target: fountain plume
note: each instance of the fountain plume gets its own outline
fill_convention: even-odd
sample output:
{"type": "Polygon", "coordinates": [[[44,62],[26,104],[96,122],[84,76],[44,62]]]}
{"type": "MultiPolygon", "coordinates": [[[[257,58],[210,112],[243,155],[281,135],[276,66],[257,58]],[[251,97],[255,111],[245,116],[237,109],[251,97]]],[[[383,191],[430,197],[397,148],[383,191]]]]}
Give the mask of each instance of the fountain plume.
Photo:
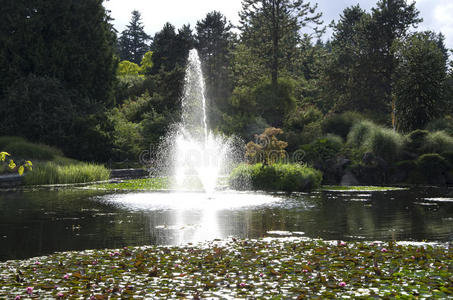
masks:
{"type": "Polygon", "coordinates": [[[173,165],[175,181],[173,188],[181,190],[200,189],[200,185],[203,190],[208,193],[214,192],[221,171],[225,169],[228,154],[231,152],[230,141],[224,137],[220,135],[213,134],[208,126],[207,109],[207,102],[205,92],[205,85],[199,56],[197,50],[194,49],[189,52],[189,56],[186,71],[183,97],[182,98],[182,121],[176,128],[173,138],[173,165]]]}

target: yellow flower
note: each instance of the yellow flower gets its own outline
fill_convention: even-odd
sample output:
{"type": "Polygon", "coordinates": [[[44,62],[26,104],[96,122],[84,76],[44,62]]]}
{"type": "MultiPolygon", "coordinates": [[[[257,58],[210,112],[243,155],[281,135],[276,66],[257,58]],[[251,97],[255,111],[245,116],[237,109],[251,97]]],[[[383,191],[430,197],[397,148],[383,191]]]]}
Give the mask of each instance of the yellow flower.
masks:
{"type": "Polygon", "coordinates": [[[6,156],[10,156],[10,154],[6,152],[0,152],[0,161],[5,161],[6,157],[6,156]]]}
{"type": "Polygon", "coordinates": [[[13,169],[17,166],[16,165],[13,160],[10,160],[9,164],[9,168],[12,169],[13,169]]]}

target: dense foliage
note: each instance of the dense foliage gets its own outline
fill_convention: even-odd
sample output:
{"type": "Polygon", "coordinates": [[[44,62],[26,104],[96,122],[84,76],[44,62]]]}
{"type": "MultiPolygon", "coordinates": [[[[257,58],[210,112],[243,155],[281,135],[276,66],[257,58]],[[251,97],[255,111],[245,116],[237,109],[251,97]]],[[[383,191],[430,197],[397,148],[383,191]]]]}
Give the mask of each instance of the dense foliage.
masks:
{"type": "Polygon", "coordinates": [[[171,127],[181,119],[181,101],[188,50],[196,48],[199,52],[205,77],[209,128],[227,135],[235,135],[247,141],[270,127],[282,128],[283,132],[279,138],[287,143],[284,155],[288,157],[301,150],[306,151],[305,161],[317,167],[328,167],[325,162],[344,158],[361,165],[363,156],[369,153],[391,165],[400,161],[415,161],[421,154],[452,152],[453,75],[442,33],[414,31],[422,21],[414,3],[401,0],[379,0],[369,12],[357,5],[345,8],[338,21],[332,24],[333,36],[325,42],[319,38],[324,32],[320,11],[315,3],[302,0],[269,1],[257,0],[243,0],[237,31],[221,12],[213,10],[195,24],[177,28],[168,22],[151,37],[143,23],[139,11],[133,11],[130,22],[120,34],[114,30],[108,13],[99,0],[37,2],[5,1],[2,7],[0,22],[0,128],[5,134],[22,136],[33,142],[43,143],[60,148],[66,156],[89,161],[110,162],[137,162],[142,151],[156,148],[171,127]],[[416,129],[429,131],[418,149],[412,148],[410,133],[416,129]]]}
{"type": "Polygon", "coordinates": [[[302,192],[307,192],[320,187],[322,179],[322,173],[312,168],[298,164],[282,164],[278,163],[270,165],[264,165],[261,163],[251,165],[247,164],[242,164],[233,170],[230,176],[229,181],[230,186],[240,190],[249,189],[271,191],[302,192]]]}

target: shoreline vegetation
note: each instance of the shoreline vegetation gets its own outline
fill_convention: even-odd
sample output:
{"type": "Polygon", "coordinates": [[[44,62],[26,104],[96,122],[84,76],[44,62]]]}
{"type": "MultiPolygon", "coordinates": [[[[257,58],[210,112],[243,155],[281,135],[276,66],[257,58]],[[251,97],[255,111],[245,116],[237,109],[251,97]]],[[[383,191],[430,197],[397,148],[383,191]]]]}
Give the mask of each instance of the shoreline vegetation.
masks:
{"type": "MultiPolygon", "coordinates": [[[[42,185],[66,184],[77,183],[84,183],[108,180],[110,177],[110,171],[102,165],[98,164],[82,162],[77,160],[65,157],[61,150],[56,148],[41,144],[32,143],[20,137],[10,136],[2,136],[0,139],[0,148],[12,154],[17,161],[26,160],[31,160],[33,163],[33,170],[25,173],[23,178],[23,182],[25,186],[42,185]]],[[[8,174],[14,172],[6,168],[0,169],[0,174],[8,174]]]]}
{"type": "MultiPolygon", "coordinates": [[[[308,192],[317,189],[322,185],[335,186],[370,186],[431,185],[444,186],[453,184],[453,138],[444,131],[433,131],[419,130],[403,135],[362,119],[355,114],[343,114],[324,120],[323,131],[326,135],[292,152],[287,148],[289,143],[276,139],[277,134],[285,139],[284,131],[277,128],[267,128],[259,137],[268,142],[265,147],[251,142],[246,145],[248,164],[240,164],[232,170],[228,182],[231,188],[289,192],[298,191],[308,192]],[[284,157],[293,157],[302,154],[302,161],[293,164],[284,157]],[[263,162],[257,158],[267,158],[263,162]]],[[[12,154],[13,161],[33,161],[33,171],[26,172],[23,181],[25,185],[63,184],[105,181],[110,179],[110,171],[104,165],[78,161],[67,157],[57,148],[29,142],[23,138],[12,136],[1,136],[0,141],[0,150],[12,154]]],[[[0,165],[0,174],[8,174],[14,172],[5,165],[0,165]]],[[[165,184],[159,182],[155,188],[152,183],[150,189],[163,188],[165,184]]],[[[133,182],[130,189],[142,189],[134,186],[133,182]]]]}
{"type": "Polygon", "coordinates": [[[233,238],[228,240],[208,242],[196,245],[130,247],[114,250],[107,249],[64,252],[30,259],[0,262],[0,296],[9,299],[47,298],[62,299],[72,298],[103,299],[114,297],[141,299],[152,297],[156,299],[200,299],[208,297],[219,298],[225,297],[242,298],[253,297],[274,299],[329,298],[351,297],[357,299],[366,299],[370,297],[389,298],[447,298],[453,296],[453,281],[451,276],[453,261],[453,253],[447,244],[437,244],[385,242],[361,242],[327,241],[299,238],[243,240],[233,238]]]}

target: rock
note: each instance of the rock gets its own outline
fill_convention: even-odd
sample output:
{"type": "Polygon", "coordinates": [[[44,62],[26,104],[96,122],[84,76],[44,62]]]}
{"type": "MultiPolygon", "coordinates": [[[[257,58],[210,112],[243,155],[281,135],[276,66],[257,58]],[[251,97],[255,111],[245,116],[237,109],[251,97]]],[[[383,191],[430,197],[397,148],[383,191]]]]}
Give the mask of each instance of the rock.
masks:
{"type": "Polygon", "coordinates": [[[402,183],[406,181],[408,177],[408,173],[406,171],[402,170],[396,170],[391,176],[389,180],[389,182],[394,184],[398,183],[402,183]]]}
{"type": "Polygon", "coordinates": [[[351,160],[344,158],[340,158],[337,160],[336,167],[337,168],[341,170],[343,170],[351,164],[351,160]]]}
{"type": "Polygon", "coordinates": [[[351,171],[347,170],[349,171],[346,171],[341,180],[341,183],[339,183],[343,186],[355,186],[359,185],[359,182],[351,171]]]}

